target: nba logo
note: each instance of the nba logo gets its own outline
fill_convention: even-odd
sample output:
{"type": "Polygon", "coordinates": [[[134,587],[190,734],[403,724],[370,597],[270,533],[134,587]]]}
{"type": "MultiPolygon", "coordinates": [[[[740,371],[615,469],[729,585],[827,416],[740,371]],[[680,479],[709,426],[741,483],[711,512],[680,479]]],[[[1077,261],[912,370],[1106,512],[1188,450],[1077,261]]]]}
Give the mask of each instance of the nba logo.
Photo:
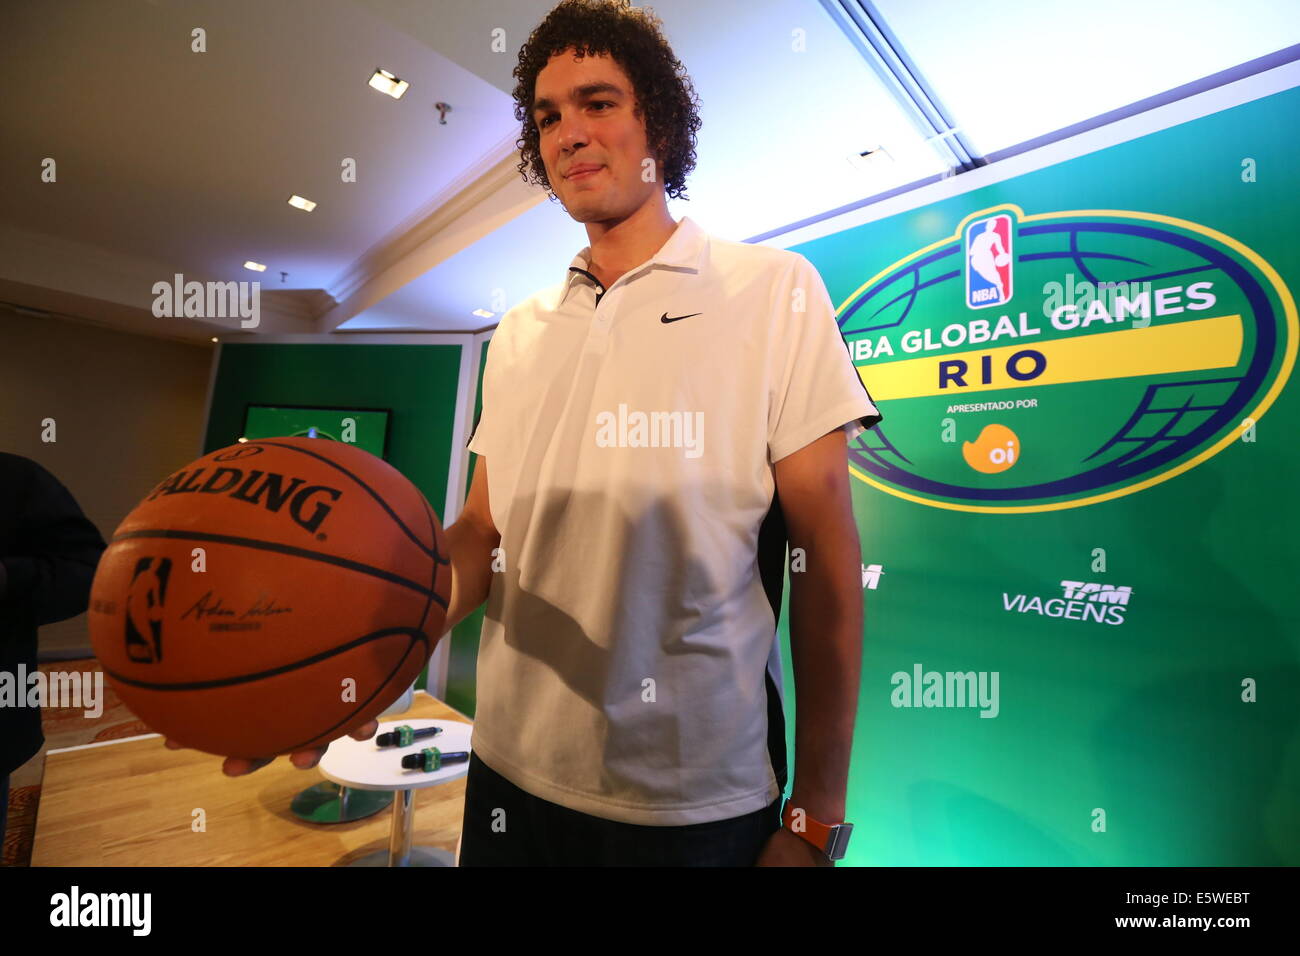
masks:
{"type": "Polygon", "coordinates": [[[134,662],[151,663],[160,661],[162,656],[161,637],[163,610],[172,563],[171,558],[159,558],[156,565],[153,557],[143,557],[138,560],[132,580],[127,601],[126,628],[126,649],[128,658],[134,662]]]}
{"type": "Polygon", "coordinates": [[[967,227],[964,240],[967,307],[974,309],[1005,305],[1012,296],[1012,230],[1011,217],[1005,213],[974,221],[967,227]]]}

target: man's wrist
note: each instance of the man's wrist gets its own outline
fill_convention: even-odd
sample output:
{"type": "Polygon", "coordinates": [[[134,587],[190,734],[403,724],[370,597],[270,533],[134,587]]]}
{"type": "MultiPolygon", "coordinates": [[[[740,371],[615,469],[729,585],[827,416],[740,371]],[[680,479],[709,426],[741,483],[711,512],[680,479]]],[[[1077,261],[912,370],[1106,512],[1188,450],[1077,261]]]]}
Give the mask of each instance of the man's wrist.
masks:
{"type": "Polygon", "coordinates": [[[781,821],[783,827],[818,851],[832,862],[843,858],[853,829],[852,825],[840,818],[832,820],[819,819],[790,800],[783,807],[781,821]]]}
{"type": "Polygon", "coordinates": [[[809,815],[824,822],[833,823],[843,821],[846,810],[846,799],[843,793],[833,794],[802,789],[795,785],[787,802],[794,807],[801,809],[809,815]]]}

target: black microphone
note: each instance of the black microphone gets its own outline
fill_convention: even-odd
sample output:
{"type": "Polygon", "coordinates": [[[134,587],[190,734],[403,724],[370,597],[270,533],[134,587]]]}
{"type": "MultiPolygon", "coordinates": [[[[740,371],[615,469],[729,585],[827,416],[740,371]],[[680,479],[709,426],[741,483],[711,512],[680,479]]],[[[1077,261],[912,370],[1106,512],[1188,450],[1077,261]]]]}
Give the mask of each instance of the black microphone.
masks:
{"type": "Polygon", "coordinates": [[[449,764],[463,762],[469,760],[469,751],[444,753],[436,747],[423,749],[419,754],[410,754],[402,757],[401,764],[403,769],[410,769],[421,770],[426,773],[438,770],[445,764],[449,764]]]}
{"type": "Polygon", "coordinates": [[[437,726],[416,730],[408,725],[399,725],[394,731],[381,734],[376,738],[376,746],[381,747],[397,746],[402,747],[409,746],[417,740],[428,738],[442,733],[442,728],[437,726]]]}

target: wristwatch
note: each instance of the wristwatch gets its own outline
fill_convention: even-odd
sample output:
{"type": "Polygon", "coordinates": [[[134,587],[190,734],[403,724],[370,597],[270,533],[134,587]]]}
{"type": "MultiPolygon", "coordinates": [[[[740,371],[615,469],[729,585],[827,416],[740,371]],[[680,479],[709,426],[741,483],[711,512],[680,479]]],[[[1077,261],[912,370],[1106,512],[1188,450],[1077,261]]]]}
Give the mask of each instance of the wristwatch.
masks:
{"type": "Polygon", "coordinates": [[[805,812],[796,816],[796,807],[787,799],[782,815],[782,825],[811,844],[826,855],[832,861],[841,860],[845,854],[854,825],[846,822],[827,824],[816,820],[805,812]]]}

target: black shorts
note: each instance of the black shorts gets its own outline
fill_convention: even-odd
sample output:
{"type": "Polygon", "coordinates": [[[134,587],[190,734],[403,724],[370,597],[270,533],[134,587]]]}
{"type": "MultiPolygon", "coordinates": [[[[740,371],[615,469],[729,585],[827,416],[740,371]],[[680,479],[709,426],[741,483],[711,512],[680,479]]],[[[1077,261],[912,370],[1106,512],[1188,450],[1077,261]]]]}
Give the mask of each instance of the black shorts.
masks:
{"type": "Polygon", "coordinates": [[[515,786],[470,753],[459,866],[752,866],[771,835],[780,827],[780,796],[764,809],[726,820],[681,826],[636,825],[599,818],[548,802],[515,786]]]}

